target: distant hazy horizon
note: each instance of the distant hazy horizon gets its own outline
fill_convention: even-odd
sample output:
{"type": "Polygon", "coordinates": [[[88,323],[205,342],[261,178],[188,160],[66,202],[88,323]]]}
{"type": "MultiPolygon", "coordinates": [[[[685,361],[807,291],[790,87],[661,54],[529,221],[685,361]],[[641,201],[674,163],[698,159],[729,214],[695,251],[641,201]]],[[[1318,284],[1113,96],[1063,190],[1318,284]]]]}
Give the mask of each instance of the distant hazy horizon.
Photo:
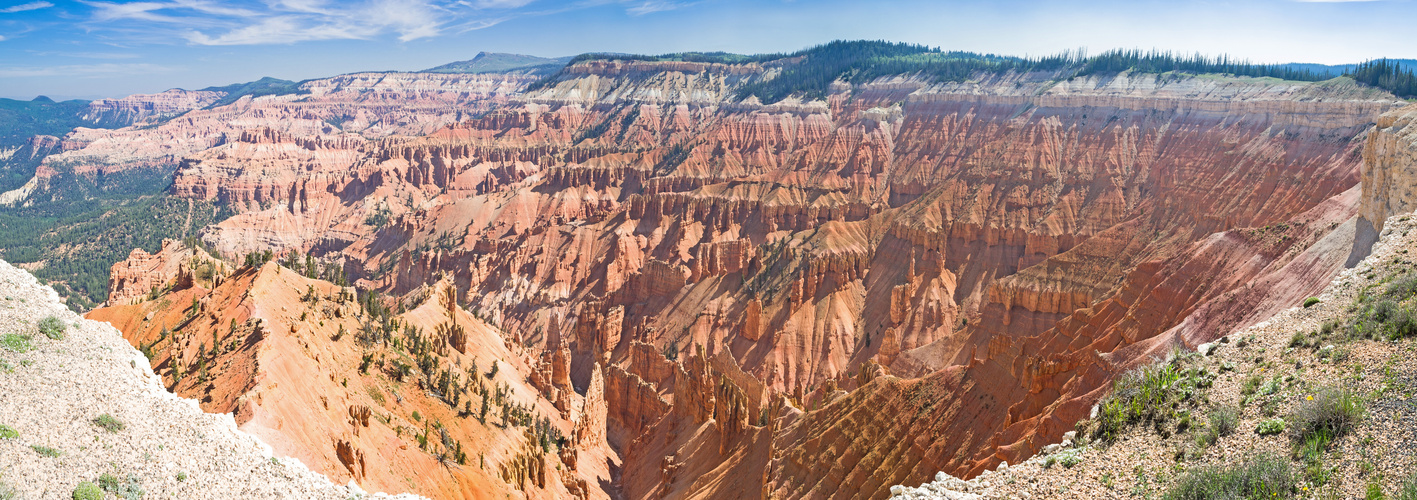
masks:
{"type": "Polygon", "coordinates": [[[28,100],[42,94],[54,99],[115,97],[178,88],[197,89],[271,77],[298,80],[359,71],[412,71],[470,58],[483,51],[554,57],[590,52],[661,53],[688,51],[723,51],[747,54],[794,51],[836,39],[880,39],[937,46],[946,49],[1021,56],[1049,54],[1085,46],[1093,53],[1115,48],[1161,49],[1184,53],[1227,54],[1259,63],[1351,64],[1374,58],[1417,58],[1417,35],[1404,26],[1417,15],[1417,7],[1406,1],[1321,1],[1257,0],[1216,2],[1002,0],[994,2],[965,2],[801,0],[754,2],[743,0],[367,0],[340,2],[321,0],[279,0],[236,2],[173,0],[143,2],[18,0],[0,6],[0,97],[28,100]]]}

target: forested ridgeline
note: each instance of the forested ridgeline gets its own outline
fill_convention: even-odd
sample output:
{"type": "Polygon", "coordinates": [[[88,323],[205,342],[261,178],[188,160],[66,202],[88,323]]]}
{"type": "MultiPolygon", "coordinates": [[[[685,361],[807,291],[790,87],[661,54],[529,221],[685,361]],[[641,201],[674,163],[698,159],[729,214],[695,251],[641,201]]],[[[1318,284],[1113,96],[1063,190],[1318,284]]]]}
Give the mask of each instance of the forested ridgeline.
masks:
{"type": "MultiPolygon", "coordinates": [[[[1167,51],[1113,50],[1090,56],[1083,50],[1071,50],[1048,56],[1023,57],[942,50],[923,45],[877,41],[835,41],[793,53],[743,55],[720,52],[687,52],[653,56],[643,55],[592,53],[574,57],[569,65],[592,60],[653,61],[677,61],[734,64],[780,64],[783,70],[776,77],[744,85],[738,92],[739,99],[755,96],[765,103],[774,103],[793,95],[808,99],[824,98],[832,82],[860,83],[891,75],[918,75],[940,82],[962,82],[983,73],[1023,72],[1047,72],[1057,79],[1121,73],[1125,71],[1152,73],[1218,74],[1241,77],[1272,78],[1294,81],[1321,81],[1349,74],[1357,81],[1387,90],[1404,97],[1413,95],[1413,78],[1409,65],[1383,60],[1356,65],[1327,66],[1312,64],[1257,64],[1227,55],[1209,56],[1201,54],[1183,55],[1167,51]]],[[[559,73],[530,85],[529,90],[543,88],[558,80],[559,73]]]]}

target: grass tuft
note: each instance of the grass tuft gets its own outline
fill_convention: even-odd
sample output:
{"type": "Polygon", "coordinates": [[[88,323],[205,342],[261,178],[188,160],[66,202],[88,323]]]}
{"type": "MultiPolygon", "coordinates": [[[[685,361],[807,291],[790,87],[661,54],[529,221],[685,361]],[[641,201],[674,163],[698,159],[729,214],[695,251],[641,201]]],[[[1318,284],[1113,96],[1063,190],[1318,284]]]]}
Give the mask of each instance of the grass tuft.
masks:
{"type": "Polygon", "coordinates": [[[125,428],[125,424],[109,414],[105,413],[96,418],[92,422],[93,424],[111,433],[117,433],[125,428]]]}
{"type": "Polygon", "coordinates": [[[1257,498],[1291,498],[1293,491],[1294,475],[1288,460],[1267,452],[1253,454],[1244,463],[1213,466],[1195,469],[1180,477],[1163,497],[1168,500],[1195,500],[1257,498]]]}
{"type": "Polygon", "coordinates": [[[31,445],[31,449],[40,455],[49,458],[57,458],[62,454],[59,450],[41,445],[31,445]]]}
{"type": "Polygon", "coordinates": [[[1397,500],[1417,500],[1417,473],[1414,473],[1402,482],[1398,487],[1398,489],[1393,498],[1397,500]]]}
{"type": "Polygon", "coordinates": [[[1238,426],[1240,416],[1237,409],[1229,407],[1218,408],[1209,414],[1209,425],[1212,430],[1222,437],[1232,435],[1238,426]]]}
{"type": "Polygon", "coordinates": [[[10,439],[17,438],[19,435],[18,431],[11,427],[6,425],[0,424],[0,439],[10,439]]]}

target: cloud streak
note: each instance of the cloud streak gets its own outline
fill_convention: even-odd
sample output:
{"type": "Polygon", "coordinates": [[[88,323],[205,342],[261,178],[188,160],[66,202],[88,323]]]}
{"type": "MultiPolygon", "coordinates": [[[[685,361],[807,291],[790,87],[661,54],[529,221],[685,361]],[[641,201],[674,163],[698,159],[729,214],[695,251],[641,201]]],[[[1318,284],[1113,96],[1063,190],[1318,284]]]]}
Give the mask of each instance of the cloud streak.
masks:
{"type": "Polygon", "coordinates": [[[13,6],[2,9],[0,9],[0,13],[13,13],[36,10],[52,7],[55,5],[47,1],[35,1],[27,3],[13,6]]]}
{"type": "Polygon", "coordinates": [[[206,0],[147,0],[127,3],[110,0],[79,0],[92,9],[91,18],[85,25],[89,30],[140,33],[150,36],[165,34],[165,38],[204,46],[274,45],[327,40],[369,40],[387,36],[405,42],[482,29],[519,17],[536,16],[608,5],[621,5],[628,15],[637,17],[657,12],[680,9],[696,2],[679,0],[586,0],[541,8],[545,1],[533,0],[272,0],[238,6],[206,0]]]}

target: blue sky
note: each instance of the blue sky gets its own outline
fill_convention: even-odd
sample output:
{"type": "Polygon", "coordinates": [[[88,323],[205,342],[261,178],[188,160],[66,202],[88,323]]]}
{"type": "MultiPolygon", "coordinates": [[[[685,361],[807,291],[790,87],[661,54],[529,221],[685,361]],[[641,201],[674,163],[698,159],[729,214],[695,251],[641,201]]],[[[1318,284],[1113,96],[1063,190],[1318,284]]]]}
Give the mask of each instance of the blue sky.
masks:
{"type": "Polygon", "coordinates": [[[693,50],[750,53],[791,51],[835,39],[881,39],[919,43],[950,49],[1017,55],[1038,55],[1082,46],[1095,53],[1112,48],[1153,48],[1210,54],[1227,53],[1260,62],[1350,63],[1377,57],[1417,58],[1417,6],[1406,0],[1342,1],[1251,0],[1211,1],[1093,0],[904,1],[780,0],[283,0],[229,1],[201,0],[0,0],[0,97],[28,99],[41,94],[57,98],[93,98],[230,84],[268,76],[296,80],[363,70],[415,70],[473,57],[479,50],[555,56],[595,51],[658,53],[693,50]]]}

